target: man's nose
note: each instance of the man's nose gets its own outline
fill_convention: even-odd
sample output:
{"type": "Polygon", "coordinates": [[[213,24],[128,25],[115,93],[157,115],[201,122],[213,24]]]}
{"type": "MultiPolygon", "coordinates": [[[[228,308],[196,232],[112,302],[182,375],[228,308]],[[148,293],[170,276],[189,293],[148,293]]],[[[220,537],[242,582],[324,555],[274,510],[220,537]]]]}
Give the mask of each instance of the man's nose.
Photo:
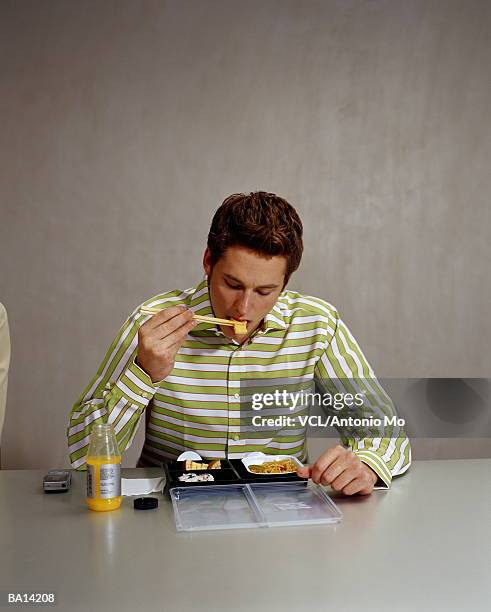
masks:
{"type": "Polygon", "coordinates": [[[236,310],[238,315],[245,317],[248,311],[250,304],[251,297],[250,293],[246,292],[242,292],[237,301],[235,305],[236,310]]]}

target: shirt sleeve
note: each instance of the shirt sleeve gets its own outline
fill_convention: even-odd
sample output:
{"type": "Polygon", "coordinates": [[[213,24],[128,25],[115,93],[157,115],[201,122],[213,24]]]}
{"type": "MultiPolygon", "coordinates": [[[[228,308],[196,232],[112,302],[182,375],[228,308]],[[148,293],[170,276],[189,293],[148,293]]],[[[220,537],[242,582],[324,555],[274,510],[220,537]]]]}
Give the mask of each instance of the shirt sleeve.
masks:
{"type": "Polygon", "coordinates": [[[138,339],[137,334],[140,325],[138,321],[138,311],[134,312],[127,320],[112,343],[97,372],[72,408],[70,414],[67,434],[70,459],[73,469],[86,469],[86,459],[90,432],[95,423],[113,423],[120,452],[128,449],[136,433],[139,420],[155,393],[155,388],[150,378],[135,362],[138,339]]]}
{"type": "Polygon", "coordinates": [[[343,418],[351,414],[356,418],[377,420],[383,424],[375,428],[370,426],[339,427],[335,425],[343,445],[351,450],[378,475],[377,488],[389,488],[392,478],[405,472],[411,464],[411,447],[403,428],[395,424],[393,419],[396,415],[393,403],[380,384],[356,341],[342,320],[337,318],[333,335],[328,341],[317,363],[315,371],[316,384],[324,392],[333,394],[337,393],[353,395],[357,393],[363,398],[363,406],[342,407],[343,418]]]}

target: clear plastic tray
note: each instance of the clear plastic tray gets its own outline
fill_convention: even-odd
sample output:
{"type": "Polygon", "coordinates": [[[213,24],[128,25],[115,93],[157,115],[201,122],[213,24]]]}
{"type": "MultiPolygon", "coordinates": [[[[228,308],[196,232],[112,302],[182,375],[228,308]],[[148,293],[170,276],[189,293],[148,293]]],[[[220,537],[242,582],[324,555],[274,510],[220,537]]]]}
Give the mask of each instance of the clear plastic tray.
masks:
{"type": "Polygon", "coordinates": [[[192,488],[177,487],[170,490],[170,496],[173,504],[176,527],[178,531],[216,530],[221,529],[239,529],[243,528],[338,523],[342,518],[342,514],[323,488],[311,482],[292,482],[288,483],[264,483],[206,486],[196,486],[192,488]]]}

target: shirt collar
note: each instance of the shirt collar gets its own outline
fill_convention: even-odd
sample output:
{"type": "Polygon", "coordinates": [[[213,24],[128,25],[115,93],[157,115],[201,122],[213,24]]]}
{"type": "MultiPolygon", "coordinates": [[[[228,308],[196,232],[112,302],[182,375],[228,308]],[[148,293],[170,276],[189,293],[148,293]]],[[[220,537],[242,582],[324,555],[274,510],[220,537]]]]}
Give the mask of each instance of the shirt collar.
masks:
{"type": "MultiPolygon", "coordinates": [[[[199,284],[195,286],[190,299],[189,308],[197,314],[207,316],[215,316],[211,303],[207,278],[205,277],[199,284]]],[[[278,300],[269,313],[265,317],[263,322],[262,331],[266,332],[270,330],[287,329],[287,324],[284,317],[282,305],[278,300]]],[[[221,332],[219,326],[203,323],[198,323],[194,329],[204,330],[205,329],[221,332]]]]}
{"type": "Polygon", "coordinates": [[[207,316],[215,316],[212,307],[209,295],[207,278],[204,278],[200,283],[193,288],[190,300],[189,307],[196,314],[207,316]]]}
{"type": "Polygon", "coordinates": [[[266,316],[264,319],[263,326],[264,331],[279,329],[287,329],[287,324],[285,320],[282,308],[282,304],[278,301],[277,301],[270,312],[266,316]]]}

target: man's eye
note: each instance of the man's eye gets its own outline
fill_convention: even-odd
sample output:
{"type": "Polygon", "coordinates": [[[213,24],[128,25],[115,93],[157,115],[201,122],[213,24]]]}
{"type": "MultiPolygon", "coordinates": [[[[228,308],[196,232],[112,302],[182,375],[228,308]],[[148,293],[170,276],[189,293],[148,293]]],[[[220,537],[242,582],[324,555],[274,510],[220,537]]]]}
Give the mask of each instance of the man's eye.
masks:
{"type": "Polygon", "coordinates": [[[273,292],[271,291],[258,291],[257,293],[262,296],[267,296],[271,294],[273,292]]]}
{"type": "Polygon", "coordinates": [[[240,285],[233,284],[227,281],[226,282],[227,286],[230,288],[235,289],[239,289],[241,288],[240,285]]]}

